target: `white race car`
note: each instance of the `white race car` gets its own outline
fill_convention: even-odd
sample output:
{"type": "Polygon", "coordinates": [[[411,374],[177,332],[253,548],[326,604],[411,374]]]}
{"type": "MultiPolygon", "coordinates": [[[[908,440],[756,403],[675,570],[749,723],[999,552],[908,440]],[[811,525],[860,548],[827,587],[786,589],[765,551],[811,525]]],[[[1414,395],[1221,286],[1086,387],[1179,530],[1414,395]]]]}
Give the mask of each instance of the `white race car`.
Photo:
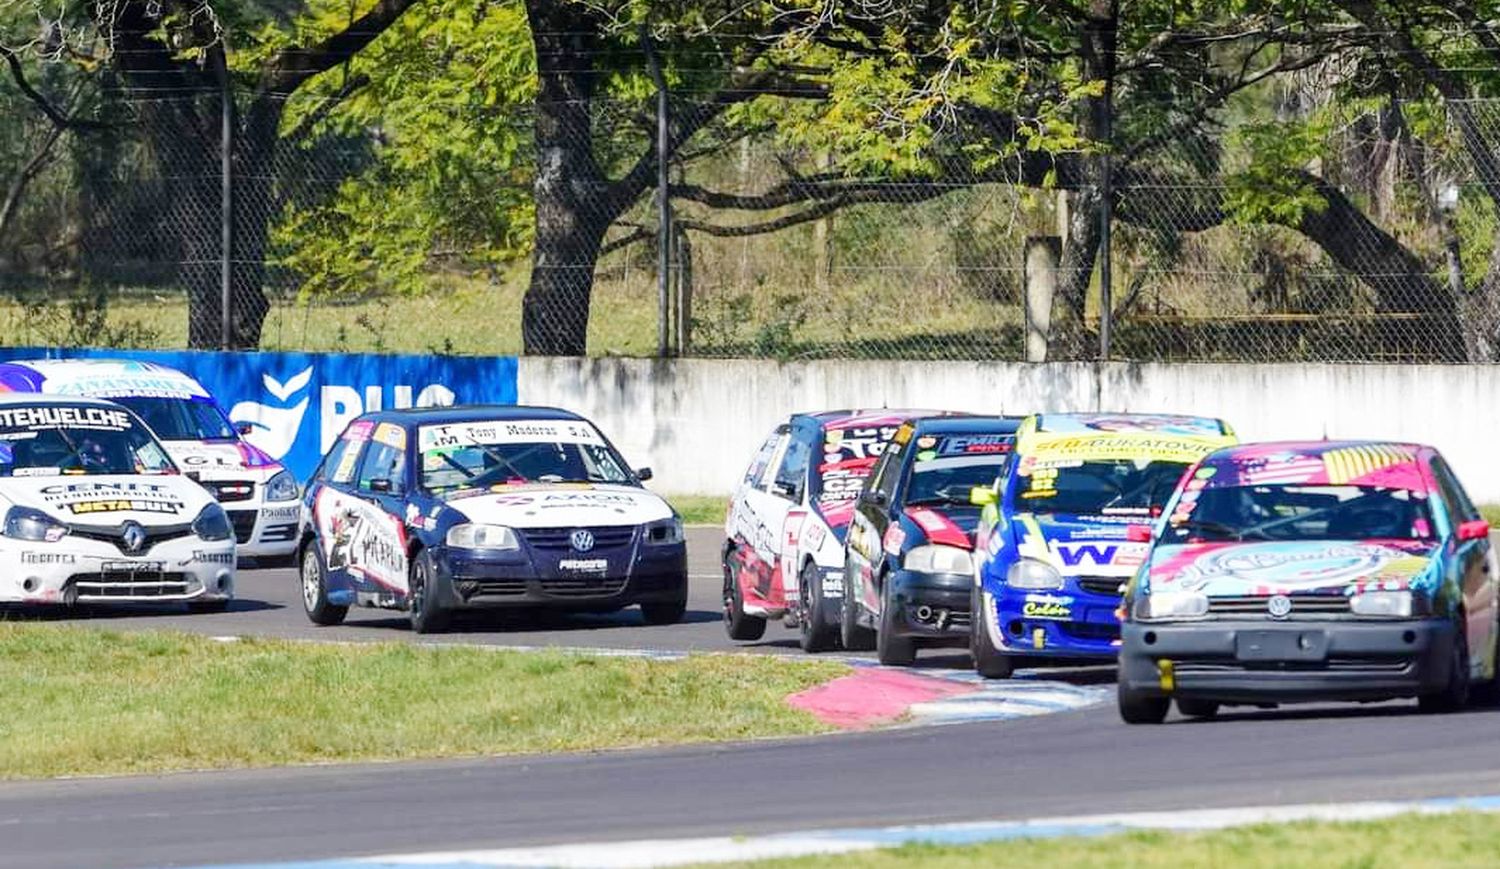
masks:
{"type": "Polygon", "coordinates": [[[128,409],[104,400],[15,393],[0,395],[0,563],[0,601],[47,604],[180,601],[195,610],[222,611],[233,596],[236,558],[232,527],[224,510],[203,488],[181,474],[150,430],[128,409]]]}
{"type": "Polygon", "coordinates": [[[134,411],[162,442],[176,465],[189,477],[196,480],[224,505],[235,533],[239,557],[263,559],[289,558],[296,549],[301,518],[297,480],[277,461],[245,440],[207,390],[195,379],[175,369],[151,363],[107,359],[29,360],[0,365],[0,383],[14,390],[107,398],[134,411]]]}

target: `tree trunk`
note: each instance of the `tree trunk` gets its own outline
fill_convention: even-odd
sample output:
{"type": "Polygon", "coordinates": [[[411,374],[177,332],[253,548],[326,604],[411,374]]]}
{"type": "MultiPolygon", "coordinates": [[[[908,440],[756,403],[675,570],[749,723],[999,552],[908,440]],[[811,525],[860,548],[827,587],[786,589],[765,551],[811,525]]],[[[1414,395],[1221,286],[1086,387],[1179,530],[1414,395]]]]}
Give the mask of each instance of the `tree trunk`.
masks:
{"type": "Polygon", "coordinates": [[[586,354],[587,330],[595,266],[604,235],[617,216],[618,208],[611,200],[609,187],[593,156],[590,105],[594,92],[597,23],[582,4],[529,0],[526,5],[538,59],[538,91],[534,124],[537,168],[534,186],[536,225],[531,281],[523,301],[522,330],[524,352],[530,355],[580,356],[586,354]]]}

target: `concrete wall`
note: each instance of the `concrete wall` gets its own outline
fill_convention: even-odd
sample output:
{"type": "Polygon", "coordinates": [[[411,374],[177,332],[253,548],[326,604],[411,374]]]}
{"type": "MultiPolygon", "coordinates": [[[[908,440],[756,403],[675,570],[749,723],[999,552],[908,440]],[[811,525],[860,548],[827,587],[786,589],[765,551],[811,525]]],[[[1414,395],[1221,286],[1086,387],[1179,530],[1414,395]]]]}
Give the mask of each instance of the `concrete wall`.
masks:
{"type": "Polygon", "coordinates": [[[1343,438],[1401,439],[1434,444],[1446,454],[1477,501],[1500,502],[1500,440],[1500,366],[1174,365],[1157,364],[878,362],[823,361],[803,363],[739,360],[554,359],[521,357],[518,374],[519,402],[566,407],[594,419],[635,464],[652,466],[658,477],[652,487],[668,493],[728,493],[754,448],[778,420],[792,411],[849,407],[925,407],[1018,414],[1039,410],[1173,412],[1220,416],[1232,422],[1244,440],[1343,438]]]}

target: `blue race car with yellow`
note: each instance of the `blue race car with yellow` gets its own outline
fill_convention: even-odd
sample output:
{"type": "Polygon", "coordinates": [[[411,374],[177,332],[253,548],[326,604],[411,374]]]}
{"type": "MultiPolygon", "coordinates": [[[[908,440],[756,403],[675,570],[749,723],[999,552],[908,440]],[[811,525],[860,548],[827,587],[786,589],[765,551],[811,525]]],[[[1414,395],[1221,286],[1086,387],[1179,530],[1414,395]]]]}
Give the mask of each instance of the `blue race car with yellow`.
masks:
{"type": "Polygon", "coordinates": [[[1038,414],[1025,419],[1016,433],[1015,454],[995,487],[975,487],[970,497],[984,509],[976,535],[970,645],[976,670],[987,678],[1008,678],[1021,658],[1108,661],[1116,657],[1120,635],[1119,606],[1124,585],[1141,564],[1148,544],[1128,539],[1128,527],[1157,517],[1186,469],[1214,450],[1237,442],[1229,425],[1218,419],[1169,415],[1090,414],[1038,414]]]}

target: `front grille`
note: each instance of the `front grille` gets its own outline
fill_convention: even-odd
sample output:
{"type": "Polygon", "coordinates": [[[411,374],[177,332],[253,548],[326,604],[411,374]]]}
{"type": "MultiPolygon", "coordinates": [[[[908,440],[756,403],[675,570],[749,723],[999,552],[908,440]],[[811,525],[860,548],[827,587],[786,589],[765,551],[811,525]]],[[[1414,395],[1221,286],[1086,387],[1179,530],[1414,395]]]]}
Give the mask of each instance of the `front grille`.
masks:
{"type": "Polygon", "coordinates": [[[251,500],[254,496],[254,482],[246,480],[215,480],[211,481],[200,481],[200,485],[204,487],[218,502],[225,503],[251,500]]]}
{"type": "Polygon", "coordinates": [[[1231,658],[1174,660],[1174,672],[1179,675],[1237,673],[1251,670],[1260,671],[1269,670],[1295,672],[1320,671],[1402,673],[1415,666],[1412,658],[1361,658],[1331,657],[1325,660],[1307,661],[1272,661],[1248,663],[1236,661],[1231,658]]]}
{"type": "Polygon", "coordinates": [[[251,510],[231,510],[226,511],[232,525],[237,543],[247,543],[252,536],[258,512],[251,510]]]}
{"type": "Polygon", "coordinates": [[[619,594],[624,588],[628,580],[623,577],[583,576],[562,578],[545,578],[540,581],[543,591],[550,595],[566,597],[585,596],[606,596],[619,594]]]}
{"type": "Polygon", "coordinates": [[[260,538],[262,542],[276,542],[293,540],[299,525],[293,524],[270,525],[262,529],[260,538]]]}
{"type": "MultiPolygon", "coordinates": [[[[1348,614],[1349,610],[1348,598],[1341,595],[1317,594],[1288,595],[1292,603],[1289,619],[1300,615],[1348,614]]],[[[1211,597],[1209,601],[1209,614],[1216,615],[1255,616],[1269,618],[1268,605],[1269,596],[1226,596],[1222,597],[1211,597]]]]}
{"type": "Polygon", "coordinates": [[[1114,640],[1120,637],[1120,624],[1107,624],[1080,622],[1060,622],[1059,625],[1062,632],[1076,639],[1089,640],[1114,640]]]}
{"type": "Polygon", "coordinates": [[[182,596],[188,592],[189,574],[163,571],[159,562],[152,565],[135,565],[141,569],[119,570],[106,570],[99,573],[74,574],[69,580],[76,589],[79,597],[102,597],[124,599],[149,599],[170,596],[182,596]]]}
{"type": "MultiPolygon", "coordinates": [[[[127,555],[122,538],[123,526],[116,526],[69,525],[69,534],[80,538],[100,541],[112,544],[123,553],[127,555]]],[[[193,535],[191,523],[178,525],[147,527],[145,541],[137,554],[147,554],[156,544],[193,535]]]]}
{"type": "Polygon", "coordinates": [[[566,527],[521,529],[522,534],[533,549],[557,551],[572,549],[571,536],[576,531],[586,531],[593,535],[594,543],[590,551],[628,546],[632,541],[635,533],[635,526],[603,526],[601,527],[566,527]]]}
{"type": "Polygon", "coordinates": [[[523,595],[527,590],[527,579],[494,579],[476,580],[456,579],[455,584],[464,597],[485,596],[504,596],[523,595]]]}
{"type": "Polygon", "coordinates": [[[1119,597],[1122,593],[1121,589],[1128,580],[1123,577],[1112,577],[1080,576],[1075,579],[1082,590],[1092,593],[1119,597]]]}

